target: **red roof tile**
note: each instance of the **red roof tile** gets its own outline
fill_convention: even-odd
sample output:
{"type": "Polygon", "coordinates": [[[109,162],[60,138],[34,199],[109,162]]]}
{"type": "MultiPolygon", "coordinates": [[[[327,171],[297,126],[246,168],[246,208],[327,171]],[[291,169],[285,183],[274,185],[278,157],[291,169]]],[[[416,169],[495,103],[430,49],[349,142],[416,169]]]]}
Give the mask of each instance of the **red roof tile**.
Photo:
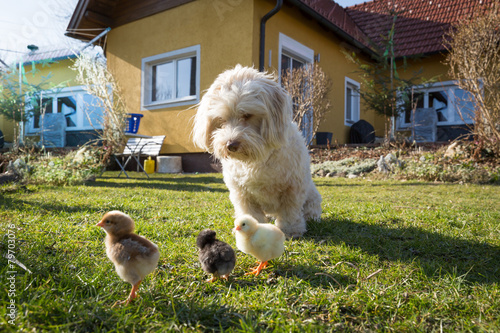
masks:
{"type": "Polygon", "coordinates": [[[364,45],[368,45],[368,38],[364,33],[356,24],[343,8],[334,1],[330,0],[301,0],[301,2],[309,7],[325,18],[329,21],[364,45]]]}
{"type": "Polygon", "coordinates": [[[346,11],[359,28],[376,44],[382,40],[382,36],[387,36],[392,24],[392,17],[390,13],[397,13],[397,19],[395,29],[395,52],[397,56],[405,56],[445,51],[443,37],[449,30],[451,25],[470,18],[479,13],[484,13],[496,0],[376,0],[346,8],[346,11]]]}
{"type": "Polygon", "coordinates": [[[344,8],[339,5],[334,1],[330,0],[288,0],[289,3],[298,7],[302,11],[311,16],[321,24],[341,38],[347,41],[353,45],[367,52],[372,53],[373,51],[370,47],[368,36],[360,29],[347,13],[344,8]]]}

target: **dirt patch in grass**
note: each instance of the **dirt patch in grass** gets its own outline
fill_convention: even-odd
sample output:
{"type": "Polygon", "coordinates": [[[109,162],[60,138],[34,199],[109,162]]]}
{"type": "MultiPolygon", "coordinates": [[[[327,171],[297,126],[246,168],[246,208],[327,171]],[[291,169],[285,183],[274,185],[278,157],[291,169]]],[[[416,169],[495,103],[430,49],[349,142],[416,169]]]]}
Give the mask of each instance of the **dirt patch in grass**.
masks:
{"type": "Polygon", "coordinates": [[[435,143],[416,146],[402,145],[380,146],[353,146],[315,147],[311,148],[311,158],[313,174],[320,177],[328,176],[345,177],[353,177],[360,176],[392,178],[397,179],[469,183],[500,183],[500,157],[494,156],[490,151],[478,149],[473,142],[456,142],[451,144],[441,143],[435,143]],[[381,157],[385,157],[386,166],[381,168],[381,157]]]}
{"type": "Polygon", "coordinates": [[[398,146],[389,146],[389,147],[378,145],[368,145],[364,146],[358,145],[349,145],[326,147],[328,146],[316,146],[311,149],[311,162],[315,164],[322,163],[328,161],[338,161],[348,158],[371,159],[378,159],[382,156],[388,156],[386,154],[398,152],[399,155],[404,156],[411,156],[420,155],[425,152],[435,152],[447,146],[445,143],[437,143],[435,144],[431,144],[421,145],[417,147],[406,146],[402,145],[398,146]]]}

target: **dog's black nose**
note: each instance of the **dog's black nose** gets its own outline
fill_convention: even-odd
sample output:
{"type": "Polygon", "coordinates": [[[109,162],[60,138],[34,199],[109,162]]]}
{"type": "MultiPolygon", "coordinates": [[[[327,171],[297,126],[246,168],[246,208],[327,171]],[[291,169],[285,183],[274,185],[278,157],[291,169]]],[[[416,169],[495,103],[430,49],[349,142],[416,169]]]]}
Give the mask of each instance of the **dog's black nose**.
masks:
{"type": "Polygon", "coordinates": [[[238,141],[229,141],[227,144],[227,149],[232,152],[236,152],[238,149],[240,145],[240,142],[238,141]]]}

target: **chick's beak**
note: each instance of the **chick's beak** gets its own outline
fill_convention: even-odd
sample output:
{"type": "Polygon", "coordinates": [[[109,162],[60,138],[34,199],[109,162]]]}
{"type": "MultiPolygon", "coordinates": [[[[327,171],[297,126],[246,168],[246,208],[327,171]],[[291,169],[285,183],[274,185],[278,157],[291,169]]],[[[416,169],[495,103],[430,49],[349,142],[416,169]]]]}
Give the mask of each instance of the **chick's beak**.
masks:
{"type": "Polygon", "coordinates": [[[96,224],[96,226],[103,227],[104,227],[104,220],[101,220],[100,222],[96,224]]]}
{"type": "Polygon", "coordinates": [[[241,227],[240,226],[236,226],[235,229],[237,231],[241,230],[241,227]]]}

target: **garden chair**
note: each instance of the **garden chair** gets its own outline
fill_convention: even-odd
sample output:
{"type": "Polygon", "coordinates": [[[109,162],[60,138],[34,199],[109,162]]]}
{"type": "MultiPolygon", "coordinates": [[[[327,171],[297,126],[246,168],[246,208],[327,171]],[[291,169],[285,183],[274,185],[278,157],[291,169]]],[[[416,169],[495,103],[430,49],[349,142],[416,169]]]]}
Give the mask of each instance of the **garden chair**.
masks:
{"type": "Polygon", "coordinates": [[[136,161],[138,168],[138,172],[140,168],[140,170],[145,173],[148,178],[150,178],[148,174],[145,170],[140,161],[140,157],[158,156],[162,147],[165,136],[155,136],[151,137],[137,137],[129,138],[126,144],[122,153],[114,155],[115,160],[118,164],[121,170],[118,176],[119,178],[123,172],[127,178],[130,178],[126,172],[125,169],[127,165],[132,159],[136,161]],[[123,158],[126,158],[125,162],[123,164],[123,158]],[[119,162],[121,158],[122,163],[119,162]]]}

